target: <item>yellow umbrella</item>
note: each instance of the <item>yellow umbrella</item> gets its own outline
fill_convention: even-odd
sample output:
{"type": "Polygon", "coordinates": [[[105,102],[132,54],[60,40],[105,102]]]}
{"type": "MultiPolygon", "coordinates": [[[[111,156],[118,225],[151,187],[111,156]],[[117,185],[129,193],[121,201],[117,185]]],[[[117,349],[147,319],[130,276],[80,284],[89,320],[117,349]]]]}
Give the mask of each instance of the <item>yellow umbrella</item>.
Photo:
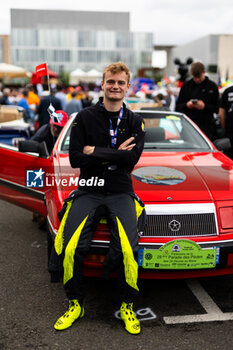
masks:
{"type": "Polygon", "coordinates": [[[27,71],[24,68],[12,65],[5,63],[0,63],[0,79],[3,78],[12,78],[23,77],[27,77],[28,75],[27,71]]]}

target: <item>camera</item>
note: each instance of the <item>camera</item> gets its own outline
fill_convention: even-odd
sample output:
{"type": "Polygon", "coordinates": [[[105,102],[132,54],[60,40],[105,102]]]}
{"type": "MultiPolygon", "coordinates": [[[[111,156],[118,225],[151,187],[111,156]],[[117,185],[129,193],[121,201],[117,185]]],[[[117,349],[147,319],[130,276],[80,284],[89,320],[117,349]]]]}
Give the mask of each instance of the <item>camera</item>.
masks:
{"type": "Polygon", "coordinates": [[[191,101],[194,105],[195,104],[199,101],[196,99],[191,99],[191,101]]]}

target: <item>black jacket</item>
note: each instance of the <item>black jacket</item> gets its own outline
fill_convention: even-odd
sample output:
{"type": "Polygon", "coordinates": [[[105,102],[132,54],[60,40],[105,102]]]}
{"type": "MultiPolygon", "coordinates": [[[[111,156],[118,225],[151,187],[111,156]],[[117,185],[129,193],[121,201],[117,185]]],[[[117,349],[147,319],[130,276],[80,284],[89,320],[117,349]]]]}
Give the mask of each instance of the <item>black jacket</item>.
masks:
{"type": "MultiPolygon", "coordinates": [[[[80,186],[80,180],[79,181],[79,189],[90,192],[113,193],[120,192],[129,193],[133,192],[131,176],[130,174],[139,159],[143,149],[144,143],[144,123],[142,117],[129,110],[123,105],[124,111],[123,116],[118,128],[117,142],[115,148],[111,148],[110,125],[109,114],[104,107],[101,100],[94,106],[88,107],[79,112],[74,122],[71,130],[69,155],[72,168],[80,168],[80,179],[85,179],[90,181],[91,178],[104,180],[104,186],[80,186]],[[131,151],[121,150],[117,148],[127,139],[132,136],[136,137],[133,143],[137,143],[131,151]],[[82,152],[84,145],[95,146],[94,154],[90,155],[86,155],[82,152]]],[[[113,120],[113,126],[115,121],[116,122],[118,115],[113,120]]]]}
{"type": "Polygon", "coordinates": [[[176,111],[185,113],[188,117],[192,119],[202,130],[210,139],[214,130],[214,121],[213,114],[218,112],[218,106],[219,94],[217,85],[207,77],[205,77],[204,81],[199,84],[196,84],[193,79],[186,81],[182,86],[177,100],[176,107],[176,111]],[[203,110],[191,109],[187,108],[186,103],[191,99],[196,99],[201,100],[205,103],[205,107],[203,110]]]}
{"type": "Polygon", "coordinates": [[[233,86],[231,86],[224,90],[220,102],[220,108],[223,108],[225,111],[225,118],[226,116],[225,123],[225,128],[227,136],[233,138],[233,86]]]}
{"type": "Polygon", "coordinates": [[[37,131],[32,137],[31,140],[39,142],[41,142],[45,141],[46,143],[49,154],[51,154],[55,143],[56,142],[56,138],[53,137],[51,133],[50,124],[45,124],[47,125],[44,125],[40,128],[37,131]]]}
{"type": "Polygon", "coordinates": [[[37,109],[38,119],[39,127],[40,127],[45,124],[49,123],[50,119],[50,116],[47,110],[50,104],[50,102],[55,109],[56,110],[62,110],[62,107],[61,102],[59,99],[52,95],[53,96],[46,96],[42,98],[39,105],[37,109]]]}

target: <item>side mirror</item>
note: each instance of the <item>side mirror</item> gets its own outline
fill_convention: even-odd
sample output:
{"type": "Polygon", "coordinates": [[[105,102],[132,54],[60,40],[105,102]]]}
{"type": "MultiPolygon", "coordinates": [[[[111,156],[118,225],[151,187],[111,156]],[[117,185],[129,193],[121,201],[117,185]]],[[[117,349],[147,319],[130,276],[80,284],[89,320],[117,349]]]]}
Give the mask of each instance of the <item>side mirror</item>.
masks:
{"type": "Polygon", "coordinates": [[[223,152],[229,150],[231,147],[231,142],[229,138],[219,138],[221,139],[216,139],[213,143],[216,148],[220,151],[223,152]]]}
{"type": "Polygon", "coordinates": [[[27,141],[19,141],[19,143],[18,148],[20,152],[29,152],[38,154],[39,156],[43,158],[47,158],[49,155],[49,154],[46,143],[45,141],[38,143],[40,142],[29,140],[25,140],[27,141]]]}

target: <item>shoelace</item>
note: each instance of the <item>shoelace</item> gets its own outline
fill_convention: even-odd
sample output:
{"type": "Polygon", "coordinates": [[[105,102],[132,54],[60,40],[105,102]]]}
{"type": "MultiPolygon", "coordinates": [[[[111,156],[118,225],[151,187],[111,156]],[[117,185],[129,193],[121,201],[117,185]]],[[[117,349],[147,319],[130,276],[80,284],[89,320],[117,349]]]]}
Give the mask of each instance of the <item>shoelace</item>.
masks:
{"type": "Polygon", "coordinates": [[[65,313],[63,316],[64,317],[66,317],[69,313],[71,311],[71,307],[72,308],[76,306],[74,302],[73,301],[69,301],[69,308],[65,313]]]}
{"type": "Polygon", "coordinates": [[[132,303],[128,303],[126,306],[126,310],[127,309],[133,312],[133,304],[132,303]]]}
{"type": "Polygon", "coordinates": [[[75,303],[73,301],[69,301],[69,308],[73,307],[74,305],[75,307],[75,303]]]}

